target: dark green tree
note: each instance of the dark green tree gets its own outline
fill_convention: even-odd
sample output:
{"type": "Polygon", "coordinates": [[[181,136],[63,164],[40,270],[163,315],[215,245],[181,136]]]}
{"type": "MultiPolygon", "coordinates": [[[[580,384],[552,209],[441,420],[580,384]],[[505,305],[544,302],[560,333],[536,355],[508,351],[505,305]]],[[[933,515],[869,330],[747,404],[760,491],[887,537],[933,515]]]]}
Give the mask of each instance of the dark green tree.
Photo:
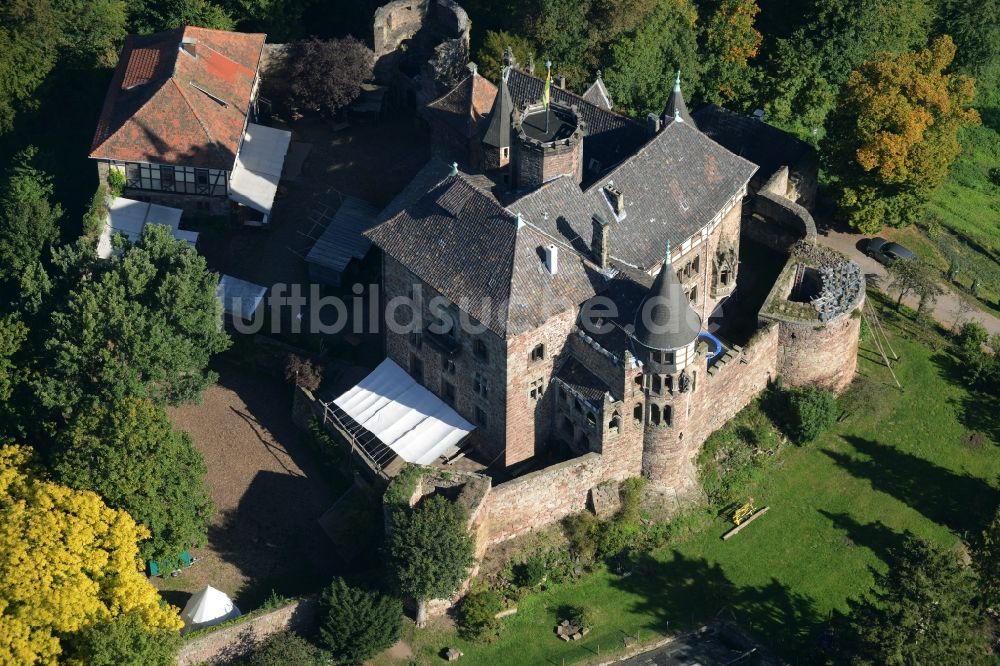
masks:
{"type": "Polygon", "coordinates": [[[290,631],[286,631],[270,635],[257,646],[249,656],[238,663],[244,666],[326,666],[330,662],[325,652],[297,634],[290,631]]]}
{"type": "Polygon", "coordinates": [[[431,599],[448,597],[456,592],[474,562],[472,537],[466,525],[467,517],[464,508],[439,495],[432,495],[417,504],[413,509],[401,508],[393,510],[392,527],[387,538],[388,558],[401,594],[416,599],[418,605],[417,626],[423,626],[426,621],[426,602],[431,599]]]}
{"type": "Polygon", "coordinates": [[[349,586],[343,579],[336,577],[320,596],[321,607],[320,640],[330,650],[336,663],[354,664],[363,662],[391,646],[399,639],[402,626],[403,614],[402,604],[398,599],[375,592],[349,586]]]}
{"type": "Polygon", "coordinates": [[[974,553],[973,560],[980,577],[983,602],[994,615],[1000,614],[1000,509],[999,507],[991,522],[984,531],[974,553]]]}
{"type": "Polygon", "coordinates": [[[872,595],[860,601],[851,601],[848,623],[853,641],[848,648],[854,663],[899,666],[914,664],[969,664],[983,662],[987,651],[980,606],[977,600],[977,580],[972,571],[962,566],[955,555],[907,532],[900,545],[890,549],[887,572],[876,574],[872,595]]]}
{"type": "Polygon", "coordinates": [[[5,181],[0,188],[0,280],[10,285],[19,285],[21,278],[28,268],[43,258],[49,246],[59,239],[59,220],[62,215],[62,208],[51,200],[53,191],[50,177],[34,165],[37,152],[32,146],[17,154],[5,175],[5,181]]]}
{"type": "Polygon", "coordinates": [[[540,71],[544,77],[544,60],[551,60],[553,64],[553,76],[562,75],[566,77],[568,87],[578,90],[585,88],[597,67],[597,38],[589,18],[593,0],[535,0],[526,22],[525,36],[538,47],[540,71]]]}
{"type": "MultiPolygon", "coordinates": [[[[520,68],[525,68],[530,58],[537,59],[535,49],[526,38],[503,31],[487,31],[482,45],[477,52],[476,58],[479,74],[498,84],[503,63],[503,58],[505,50],[510,47],[520,68]]],[[[541,63],[536,62],[536,73],[538,67],[541,63]]]]}
{"type": "Polygon", "coordinates": [[[649,113],[662,114],[668,96],[674,84],[677,70],[681,69],[684,91],[689,100],[698,87],[700,67],[697,49],[697,12],[690,0],[659,0],[650,15],[634,31],[624,34],[608,46],[607,66],[603,77],[615,102],[634,115],[642,117],[649,113]]]}
{"type": "Polygon", "coordinates": [[[831,392],[812,387],[790,388],[787,393],[787,403],[788,407],[786,428],[788,436],[796,443],[803,444],[814,440],[832,427],[836,421],[837,409],[834,397],[831,392]]]}
{"type": "Polygon", "coordinates": [[[125,0],[51,0],[60,18],[60,25],[62,57],[72,64],[84,67],[98,66],[113,66],[117,60],[117,49],[126,35],[127,15],[127,6],[125,0]]]}
{"type": "Polygon", "coordinates": [[[943,292],[934,270],[927,264],[919,259],[912,261],[895,261],[887,269],[893,286],[898,292],[896,307],[899,308],[903,299],[910,294],[915,295],[923,306],[928,298],[932,298],[943,292]]]}
{"type": "Polygon", "coordinates": [[[130,31],[138,33],[145,33],[167,30],[189,25],[220,30],[231,30],[236,26],[233,18],[223,7],[208,0],[142,0],[129,8],[130,31]]]}
{"type": "Polygon", "coordinates": [[[173,666],[176,662],[176,655],[183,641],[176,631],[162,631],[150,632],[137,613],[132,612],[101,622],[74,636],[72,640],[72,657],[76,662],[90,666],[173,666]]]}
{"type": "Polygon", "coordinates": [[[36,104],[34,93],[55,65],[57,60],[61,26],[60,17],[49,0],[6,0],[0,4],[0,136],[13,128],[16,113],[26,108],[33,108],[36,104]]]}
{"type": "Polygon", "coordinates": [[[6,403],[11,397],[15,386],[21,382],[23,370],[15,360],[15,356],[27,339],[28,335],[28,328],[13,315],[0,316],[0,403],[6,403]]]}
{"type": "Polygon", "coordinates": [[[173,429],[164,410],[146,399],[124,398],[106,402],[94,401],[84,409],[78,410],[69,426],[59,433],[52,461],[53,474],[60,483],[78,489],[93,490],[103,497],[109,507],[125,510],[138,522],[150,529],[153,538],[140,543],[142,559],[177,561],[182,551],[203,543],[212,511],[211,501],[203,482],[207,470],[203,458],[187,434],[173,429]]]}
{"type": "Polygon", "coordinates": [[[503,624],[495,617],[503,608],[502,598],[498,593],[488,588],[471,591],[462,601],[459,608],[459,630],[462,636],[468,639],[486,642],[491,642],[499,637],[503,624]]]}
{"type": "Polygon", "coordinates": [[[952,36],[957,46],[956,64],[973,73],[978,73],[983,67],[1000,59],[1000,0],[944,0],[941,4],[938,32],[952,36]]]}
{"type": "Polygon", "coordinates": [[[126,245],[119,256],[102,263],[88,263],[84,246],[75,248],[59,259],[61,273],[78,273],[85,278],[69,293],[65,303],[58,303],[52,315],[51,335],[44,345],[45,357],[35,388],[41,404],[62,414],[71,412],[88,394],[102,397],[147,396],[174,404],[197,400],[201,392],[214,381],[214,374],[205,369],[211,356],[229,347],[230,340],[220,325],[221,307],[215,295],[218,276],[208,271],[204,258],[186,243],[176,240],[165,225],[149,225],[136,245],[126,245]]]}
{"type": "Polygon", "coordinates": [[[835,105],[837,89],[826,78],[823,72],[823,61],[812,43],[803,39],[778,39],[765,64],[764,91],[766,100],[764,107],[767,122],[791,132],[803,139],[815,143],[820,129],[824,127],[827,116],[835,105]]]}

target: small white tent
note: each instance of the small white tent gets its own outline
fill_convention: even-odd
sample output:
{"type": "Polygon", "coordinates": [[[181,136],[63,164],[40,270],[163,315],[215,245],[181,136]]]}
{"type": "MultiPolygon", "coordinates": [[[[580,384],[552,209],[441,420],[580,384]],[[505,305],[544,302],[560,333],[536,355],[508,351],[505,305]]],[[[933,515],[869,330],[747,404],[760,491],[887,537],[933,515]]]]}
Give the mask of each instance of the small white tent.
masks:
{"type": "Polygon", "coordinates": [[[181,618],[185,624],[182,633],[201,628],[218,624],[241,615],[239,610],[225,593],[210,586],[206,586],[203,590],[194,594],[188,601],[181,613],[181,618]]]}

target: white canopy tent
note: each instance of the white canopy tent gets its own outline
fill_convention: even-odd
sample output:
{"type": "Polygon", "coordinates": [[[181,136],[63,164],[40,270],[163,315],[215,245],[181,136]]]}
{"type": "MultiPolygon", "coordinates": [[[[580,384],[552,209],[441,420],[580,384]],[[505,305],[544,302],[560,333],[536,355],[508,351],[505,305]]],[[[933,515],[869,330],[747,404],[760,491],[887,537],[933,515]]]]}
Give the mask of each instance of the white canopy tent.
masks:
{"type": "Polygon", "coordinates": [[[194,594],[188,601],[180,615],[184,623],[183,633],[197,629],[218,624],[240,616],[242,614],[226,593],[207,585],[204,589],[194,594]]]}
{"type": "Polygon", "coordinates": [[[265,214],[265,223],[271,211],[282,171],[291,136],[290,132],[251,123],[248,124],[230,180],[230,199],[265,214]]]}
{"type": "Polygon", "coordinates": [[[233,317],[249,321],[253,319],[254,314],[259,307],[267,292],[266,287],[223,274],[216,289],[216,297],[221,301],[224,313],[233,317]]]}
{"type": "Polygon", "coordinates": [[[120,197],[115,197],[108,206],[108,213],[102,233],[98,241],[98,258],[108,259],[113,252],[112,241],[113,234],[123,234],[133,243],[139,240],[143,230],[147,224],[161,224],[170,227],[175,238],[185,241],[193,246],[197,243],[198,233],[178,229],[183,210],[179,209],[120,197]]]}
{"type": "Polygon", "coordinates": [[[386,359],[361,382],[332,402],[406,461],[421,464],[430,464],[466,437],[475,428],[435,395],[419,384],[392,360],[386,359]]]}

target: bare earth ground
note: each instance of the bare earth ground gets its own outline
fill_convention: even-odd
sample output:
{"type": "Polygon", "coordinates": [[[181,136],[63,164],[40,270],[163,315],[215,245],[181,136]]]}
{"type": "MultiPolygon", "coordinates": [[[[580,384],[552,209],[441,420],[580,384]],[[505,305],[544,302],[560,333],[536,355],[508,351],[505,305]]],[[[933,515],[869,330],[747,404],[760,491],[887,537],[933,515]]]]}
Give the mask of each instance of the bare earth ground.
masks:
{"type": "Polygon", "coordinates": [[[194,549],[193,554],[201,559],[176,578],[153,579],[170,602],[183,605],[189,594],[209,584],[230,594],[242,609],[251,610],[273,591],[288,596],[316,589],[328,579],[332,569],[332,545],[315,521],[334,502],[292,420],[290,387],[271,378],[221,365],[219,383],[205,391],[203,403],[169,410],[174,426],[189,433],[205,459],[208,470],[206,482],[216,505],[216,516],[209,529],[208,547],[194,549]]]}

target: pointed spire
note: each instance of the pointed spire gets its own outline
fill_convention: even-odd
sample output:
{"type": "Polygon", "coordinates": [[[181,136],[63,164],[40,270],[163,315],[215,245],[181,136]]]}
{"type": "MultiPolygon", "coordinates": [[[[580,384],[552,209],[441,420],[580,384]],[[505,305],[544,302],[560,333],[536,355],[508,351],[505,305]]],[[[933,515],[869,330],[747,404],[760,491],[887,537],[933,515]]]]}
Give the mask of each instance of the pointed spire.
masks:
{"type": "Polygon", "coordinates": [[[666,103],[663,115],[665,125],[673,120],[679,120],[694,126],[694,122],[689,113],[681,90],[680,78],[681,74],[678,69],[673,88],[666,103]]]}
{"type": "Polygon", "coordinates": [[[505,148],[510,146],[511,132],[511,120],[514,107],[508,86],[508,79],[512,69],[512,65],[505,65],[502,70],[501,78],[493,105],[486,123],[486,128],[482,136],[483,143],[494,148],[505,148]]]}
{"type": "Polygon", "coordinates": [[[672,265],[671,256],[671,248],[669,238],[666,242],[665,251],[665,257],[664,266],[668,267],[672,265]]]}
{"type": "Polygon", "coordinates": [[[636,348],[636,354],[645,363],[650,359],[645,350],[672,350],[684,347],[696,339],[701,329],[701,319],[692,307],[673,268],[670,253],[669,240],[666,244],[663,266],[649,290],[646,298],[636,315],[634,339],[642,346],[636,348]]]}

